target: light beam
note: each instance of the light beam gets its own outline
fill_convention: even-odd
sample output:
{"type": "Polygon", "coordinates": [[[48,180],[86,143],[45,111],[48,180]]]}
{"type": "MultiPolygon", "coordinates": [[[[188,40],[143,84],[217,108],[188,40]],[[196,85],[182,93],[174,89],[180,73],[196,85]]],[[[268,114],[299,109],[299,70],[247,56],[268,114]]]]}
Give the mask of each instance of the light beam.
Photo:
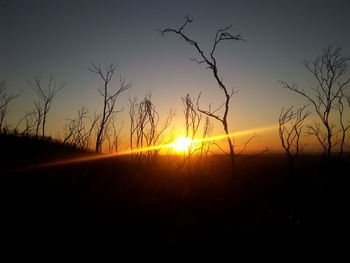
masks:
{"type": "MultiPolygon", "coordinates": [[[[74,158],[70,159],[55,161],[22,168],[16,169],[16,171],[20,171],[32,169],[43,168],[66,165],[84,162],[92,161],[114,157],[133,154],[134,153],[138,153],[167,148],[171,148],[176,147],[177,141],[169,144],[162,144],[154,146],[140,148],[113,153],[103,154],[98,154],[85,157],[74,158]]],[[[200,139],[195,139],[191,141],[194,143],[209,141],[215,141],[224,139],[228,137],[236,137],[243,136],[250,133],[257,132],[264,132],[270,130],[276,129],[279,125],[269,125],[271,126],[266,126],[254,129],[245,130],[236,132],[226,135],[227,134],[200,139]]]]}

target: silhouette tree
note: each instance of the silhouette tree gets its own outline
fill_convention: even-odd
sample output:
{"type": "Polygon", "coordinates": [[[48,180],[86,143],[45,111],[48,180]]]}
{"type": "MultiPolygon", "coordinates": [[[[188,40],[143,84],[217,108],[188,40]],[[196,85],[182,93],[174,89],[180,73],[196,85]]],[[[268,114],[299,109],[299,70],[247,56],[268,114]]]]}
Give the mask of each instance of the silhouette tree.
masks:
{"type": "Polygon", "coordinates": [[[192,98],[188,93],[186,96],[181,98],[183,103],[184,109],[183,111],[185,119],[185,124],[186,138],[190,138],[191,140],[195,140],[199,133],[200,134],[201,142],[191,143],[188,148],[184,153],[183,163],[182,161],[181,167],[186,165],[188,173],[196,173],[200,170],[203,159],[207,157],[212,141],[205,139],[211,135],[212,127],[209,116],[205,116],[204,122],[202,126],[202,133],[200,130],[201,125],[203,116],[198,110],[195,103],[192,98]]]}
{"type": "Polygon", "coordinates": [[[221,106],[214,110],[209,109],[205,110],[200,109],[198,103],[200,95],[197,101],[197,107],[200,112],[206,115],[219,121],[222,125],[225,132],[227,136],[227,141],[229,146],[232,168],[235,172],[235,157],[234,144],[233,140],[229,135],[229,131],[227,119],[229,111],[230,100],[233,95],[237,92],[233,89],[229,90],[223,80],[221,76],[219,76],[217,61],[215,56],[215,52],[219,44],[224,41],[238,41],[243,40],[240,33],[233,35],[227,31],[232,27],[230,26],[224,27],[216,31],[214,42],[211,50],[209,54],[205,54],[204,50],[200,46],[198,42],[190,38],[184,31],[185,27],[189,24],[193,22],[193,19],[187,15],[185,22],[180,27],[176,29],[172,28],[167,28],[160,31],[163,36],[166,33],[174,33],[178,35],[183,38],[186,42],[193,46],[197,52],[200,58],[199,59],[193,58],[191,60],[199,64],[206,64],[208,68],[212,71],[213,76],[218,85],[221,92],[223,92],[225,98],[225,102],[221,106]],[[218,112],[224,106],[224,111],[221,117],[218,112]]]}
{"type": "Polygon", "coordinates": [[[22,133],[22,135],[28,136],[32,134],[33,134],[34,128],[36,124],[36,114],[34,110],[30,112],[27,112],[18,122],[15,128],[15,131],[18,131],[21,124],[24,122],[24,127],[22,133]]]}
{"type": "Polygon", "coordinates": [[[346,137],[346,134],[348,130],[350,127],[350,121],[346,122],[344,119],[346,103],[347,102],[349,107],[350,107],[350,103],[349,96],[345,95],[343,89],[338,97],[338,101],[336,107],[337,112],[338,110],[339,116],[339,120],[341,137],[340,142],[339,157],[341,157],[343,155],[346,137]]]}
{"type": "Polygon", "coordinates": [[[117,112],[115,109],[116,100],[120,94],[129,89],[132,85],[130,82],[126,83],[124,79],[120,76],[120,86],[116,91],[111,92],[110,87],[110,83],[112,79],[117,66],[112,63],[103,70],[100,65],[96,65],[91,63],[90,71],[97,74],[102,80],[102,84],[98,90],[100,94],[103,98],[103,107],[98,127],[95,148],[95,152],[102,152],[102,145],[105,138],[106,133],[108,126],[109,121],[113,114],[117,112]]]}
{"type": "Polygon", "coordinates": [[[158,144],[161,137],[168,127],[169,127],[174,116],[174,111],[170,110],[165,120],[160,128],[159,127],[160,119],[159,114],[156,109],[156,108],[151,99],[151,93],[145,95],[145,97],[138,105],[137,113],[137,117],[136,144],[138,148],[154,146],[158,144]]]}
{"type": "Polygon", "coordinates": [[[188,93],[186,96],[181,98],[184,106],[185,127],[186,133],[186,137],[191,137],[189,138],[194,139],[196,135],[199,128],[199,126],[201,122],[202,116],[196,111],[195,106],[191,97],[188,93]]]}
{"type": "Polygon", "coordinates": [[[135,133],[137,130],[137,110],[138,106],[137,99],[136,97],[132,98],[129,97],[128,102],[129,100],[129,115],[130,121],[129,136],[129,140],[130,148],[132,151],[133,147],[134,137],[135,133]]]}
{"type": "Polygon", "coordinates": [[[9,113],[8,108],[9,103],[20,95],[19,93],[15,94],[8,94],[6,91],[6,85],[5,81],[0,81],[0,133],[2,132],[5,121],[5,119],[8,114],[9,113]]]}
{"type": "Polygon", "coordinates": [[[342,56],[340,47],[329,46],[324,49],[322,54],[318,56],[315,60],[306,60],[304,64],[307,70],[312,74],[316,81],[316,86],[312,88],[313,94],[308,93],[302,89],[298,88],[296,84],[289,84],[285,81],[281,81],[282,86],[305,97],[312,105],[320,121],[309,126],[308,134],[316,137],[323,149],[324,155],[329,158],[336,143],[333,141],[334,129],[336,126],[331,120],[331,115],[334,110],[336,110],[337,102],[345,100],[344,92],[349,86],[350,78],[347,74],[348,70],[347,65],[349,58],[342,56]]]}
{"type": "MultiPolygon", "coordinates": [[[[159,114],[154,104],[151,99],[151,92],[145,95],[142,101],[138,102],[136,98],[129,98],[129,115],[130,119],[129,138],[130,148],[141,148],[155,146],[160,143],[161,139],[165,132],[169,127],[171,123],[174,116],[174,111],[170,110],[167,115],[165,120],[161,124],[159,114]]],[[[140,157],[144,154],[146,154],[149,161],[154,160],[157,156],[160,149],[152,149],[143,153],[141,152],[135,154],[140,157]]]]}
{"type": "Polygon", "coordinates": [[[124,123],[122,123],[118,129],[116,126],[116,115],[114,115],[110,120],[108,125],[109,129],[107,131],[106,138],[108,142],[108,152],[112,153],[114,152],[118,152],[120,143],[121,143],[121,136],[120,138],[121,131],[124,125],[124,123]]]}
{"type": "Polygon", "coordinates": [[[34,101],[34,108],[33,112],[35,117],[35,127],[36,125],[35,132],[35,136],[38,137],[40,132],[40,127],[42,122],[43,108],[42,103],[39,101],[34,101]]]}
{"type": "MultiPolygon", "coordinates": [[[[194,139],[199,129],[200,124],[202,119],[202,115],[196,110],[195,105],[190,95],[188,93],[186,96],[181,98],[184,106],[185,127],[186,133],[186,138],[190,138],[192,140],[194,139]]],[[[188,150],[187,154],[190,156],[193,152],[197,150],[195,146],[191,144],[188,150]]]]}
{"type": "Polygon", "coordinates": [[[282,108],[279,118],[279,135],[281,142],[282,146],[286,152],[288,158],[293,165],[295,159],[299,156],[301,148],[300,140],[304,121],[310,114],[310,112],[305,110],[307,106],[300,107],[295,111],[293,110],[293,106],[286,109],[282,108]]]}
{"type": "Polygon", "coordinates": [[[201,153],[204,148],[202,143],[202,147],[198,147],[200,143],[191,143],[195,138],[198,131],[201,123],[202,117],[201,113],[197,110],[193,101],[189,93],[185,95],[187,96],[181,98],[184,108],[183,112],[185,121],[185,137],[191,140],[183,152],[183,156],[182,163],[180,163],[180,168],[186,166],[188,174],[192,174],[194,171],[198,171],[199,167],[199,163],[194,161],[199,161],[199,155],[194,155],[195,152],[201,153]]]}
{"type": "Polygon", "coordinates": [[[74,145],[79,148],[87,150],[90,146],[92,133],[96,125],[99,118],[96,114],[91,119],[88,115],[88,111],[85,107],[81,107],[78,111],[76,118],[72,119],[69,119],[64,129],[64,136],[63,143],[74,145]],[[90,123],[90,127],[88,127],[89,121],[90,123]]]}
{"type": "MultiPolygon", "coordinates": [[[[213,127],[211,121],[210,122],[210,117],[206,116],[205,121],[203,126],[203,130],[201,138],[204,139],[208,138],[211,135],[213,127]]],[[[202,157],[204,154],[204,157],[207,157],[209,151],[212,143],[210,140],[204,140],[201,142],[200,151],[200,156],[202,157]]]]}
{"type": "Polygon", "coordinates": [[[39,134],[39,129],[41,124],[41,133],[43,139],[45,136],[45,130],[47,119],[48,112],[50,111],[52,103],[54,99],[58,92],[62,90],[64,86],[57,87],[56,82],[53,76],[54,75],[50,75],[49,81],[47,86],[45,87],[42,86],[42,76],[35,76],[33,81],[28,81],[29,86],[34,90],[38,98],[38,101],[34,102],[37,115],[37,121],[36,136],[40,135],[39,134]]]}

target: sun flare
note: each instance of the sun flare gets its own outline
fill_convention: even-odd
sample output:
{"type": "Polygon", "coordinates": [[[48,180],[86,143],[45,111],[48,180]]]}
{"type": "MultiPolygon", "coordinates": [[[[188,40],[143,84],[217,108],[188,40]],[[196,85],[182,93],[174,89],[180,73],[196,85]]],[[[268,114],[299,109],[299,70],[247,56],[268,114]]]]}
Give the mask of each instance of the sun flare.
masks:
{"type": "Polygon", "coordinates": [[[195,143],[189,138],[187,138],[183,136],[178,136],[176,140],[172,145],[172,147],[173,151],[181,153],[179,152],[183,152],[182,153],[188,152],[194,148],[195,147],[195,143]]]}

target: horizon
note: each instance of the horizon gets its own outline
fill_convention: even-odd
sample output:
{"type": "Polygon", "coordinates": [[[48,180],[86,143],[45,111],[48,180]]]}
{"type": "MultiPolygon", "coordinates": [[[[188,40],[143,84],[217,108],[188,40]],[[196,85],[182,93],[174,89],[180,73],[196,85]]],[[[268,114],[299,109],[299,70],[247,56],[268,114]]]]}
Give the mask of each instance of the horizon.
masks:
{"type": "MultiPolygon", "coordinates": [[[[344,57],[350,54],[350,38],[348,31],[350,4],[346,1],[311,1],[305,2],[271,1],[264,3],[257,1],[220,1],[214,4],[210,1],[201,1],[201,8],[198,1],[187,1],[183,4],[152,0],[148,3],[105,1],[103,6],[97,1],[77,1],[73,3],[53,3],[46,1],[0,1],[0,32],[5,40],[0,42],[0,81],[6,81],[7,92],[13,94],[21,92],[20,96],[10,103],[6,124],[13,129],[22,117],[33,108],[35,94],[28,84],[37,75],[42,76],[44,86],[52,73],[58,86],[64,83],[64,89],[57,93],[49,113],[47,123],[47,136],[62,140],[64,128],[68,119],[74,118],[82,105],[89,109],[89,116],[101,112],[102,99],[98,91],[100,77],[87,69],[93,63],[104,67],[113,62],[118,64],[111,87],[118,87],[119,74],[133,85],[117,99],[116,110],[124,110],[116,115],[116,129],[120,129],[121,149],[127,149],[129,144],[128,98],[137,97],[140,101],[148,94],[152,94],[152,100],[160,117],[161,126],[169,110],[175,110],[175,116],[164,137],[162,143],[185,135],[182,99],[189,93],[194,100],[201,93],[200,106],[205,109],[211,104],[214,109],[220,106],[223,101],[223,96],[209,70],[203,65],[195,63],[190,58],[198,58],[196,50],[174,34],[161,35],[156,30],[171,27],[176,28],[183,24],[185,15],[190,14],[195,20],[185,27],[185,32],[199,43],[205,52],[210,50],[216,30],[231,24],[230,33],[235,34],[241,33],[244,41],[226,42],[219,46],[216,52],[219,73],[228,88],[235,87],[239,92],[232,97],[228,118],[230,133],[251,130],[249,134],[237,138],[236,144],[238,152],[252,136],[257,135],[247,146],[246,152],[259,152],[267,148],[271,151],[283,152],[277,129],[258,130],[262,127],[277,125],[281,108],[293,105],[299,107],[309,103],[302,97],[285,88],[277,81],[284,81],[297,84],[308,92],[315,83],[313,78],[301,63],[306,59],[314,59],[329,45],[341,46],[344,57]]],[[[301,143],[306,146],[305,150],[311,152],[320,150],[317,141],[304,136],[301,143]]],[[[220,136],[224,134],[221,124],[212,118],[213,130],[211,136],[220,136]]],[[[317,116],[313,113],[304,125],[312,124],[317,116]]],[[[349,120],[350,112],[347,106],[344,117],[349,120]]],[[[219,145],[228,151],[225,141],[219,145]]]]}

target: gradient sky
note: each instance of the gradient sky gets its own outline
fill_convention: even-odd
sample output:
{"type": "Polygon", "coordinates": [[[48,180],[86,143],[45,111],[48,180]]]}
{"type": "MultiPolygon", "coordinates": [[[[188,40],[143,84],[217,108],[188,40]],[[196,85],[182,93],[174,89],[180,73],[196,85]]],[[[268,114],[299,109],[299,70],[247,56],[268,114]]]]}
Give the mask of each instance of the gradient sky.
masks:
{"type": "MultiPolygon", "coordinates": [[[[88,1],[0,0],[0,80],[6,80],[8,89],[13,92],[22,91],[21,97],[11,104],[8,123],[14,125],[24,113],[31,110],[34,93],[25,83],[39,73],[46,81],[52,72],[58,83],[65,83],[65,89],[57,95],[48,118],[48,133],[56,137],[62,132],[66,119],[72,117],[81,106],[87,106],[92,113],[101,109],[101,99],[97,91],[99,78],[88,70],[89,62],[104,65],[114,62],[119,65],[117,73],[133,83],[132,89],[118,100],[118,108],[125,110],[118,119],[128,127],[126,116],[128,94],[141,98],[151,90],[154,103],[163,116],[171,108],[176,110],[175,128],[183,127],[182,103],[180,98],[189,93],[196,97],[202,91],[202,107],[211,102],[215,105],[221,104],[223,98],[209,70],[190,61],[197,54],[193,48],[175,35],[161,36],[156,30],[168,27],[177,27],[184,22],[184,15],[191,14],[195,21],[186,28],[186,33],[199,42],[205,51],[211,48],[216,30],[223,26],[232,25],[231,33],[241,32],[245,42],[225,42],[216,50],[220,73],[228,87],[235,87],[240,91],[232,99],[229,119],[231,132],[276,124],[282,106],[291,104],[302,105],[306,102],[299,96],[281,88],[278,80],[293,81],[308,89],[312,84],[312,78],[301,63],[307,58],[314,58],[328,45],[333,44],[341,46],[345,55],[350,55],[350,1],[323,1],[319,0],[301,1],[223,1],[132,1],[88,1]]],[[[262,135],[256,142],[257,147],[269,147],[278,143],[276,130],[262,135]]],[[[222,134],[222,127],[215,125],[215,134],[222,134]]]]}

